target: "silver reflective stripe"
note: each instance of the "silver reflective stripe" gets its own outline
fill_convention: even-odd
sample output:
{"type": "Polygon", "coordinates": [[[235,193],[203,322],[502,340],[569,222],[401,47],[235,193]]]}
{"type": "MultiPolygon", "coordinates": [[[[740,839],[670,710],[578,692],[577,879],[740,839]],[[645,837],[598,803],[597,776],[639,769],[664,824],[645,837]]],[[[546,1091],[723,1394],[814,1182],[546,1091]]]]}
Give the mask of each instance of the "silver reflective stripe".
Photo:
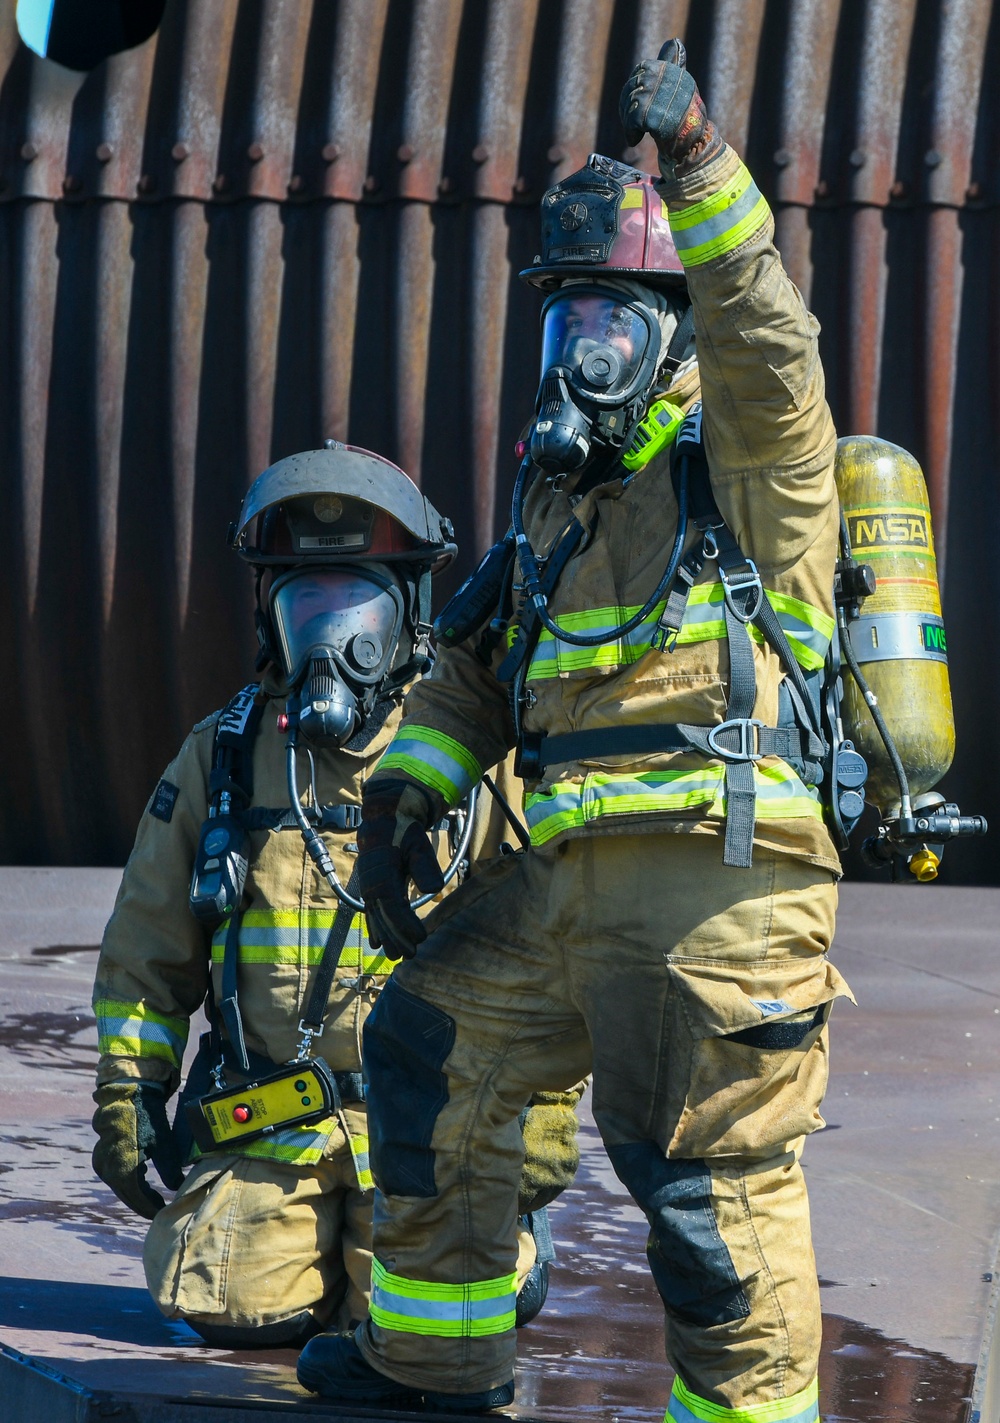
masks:
{"type": "Polygon", "coordinates": [[[427,1320],[456,1321],[494,1319],[509,1313],[512,1306],[512,1295],[505,1294],[498,1297],[478,1300],[471,1298],[459,1301],[434,1301],[425,1296],[421,1298],[413,1298],[391,1291],[383,1283],[373,1281],[373,1303],[378,1308],[399,1315],[427,1320]]]}
{"type": "Polygon", "coordinates": [[[678,254],[682,255],[691,249],[717,239],[727,233],[750,215],[761,199],[761,195],[755,184],[751,182],[742,195],[716,215],[706,217],[691,227],[683,228],[671,223],[672,233],[678,254]]]}
{"type": "Polygon", "coordinates": [[[851,644],[859,663],[863,664],[885,660],[932,660],[947,664],[947,645],[943,619],[936,615],[914,612],[896,612],[862,616],[848,625],[851,644]]]}

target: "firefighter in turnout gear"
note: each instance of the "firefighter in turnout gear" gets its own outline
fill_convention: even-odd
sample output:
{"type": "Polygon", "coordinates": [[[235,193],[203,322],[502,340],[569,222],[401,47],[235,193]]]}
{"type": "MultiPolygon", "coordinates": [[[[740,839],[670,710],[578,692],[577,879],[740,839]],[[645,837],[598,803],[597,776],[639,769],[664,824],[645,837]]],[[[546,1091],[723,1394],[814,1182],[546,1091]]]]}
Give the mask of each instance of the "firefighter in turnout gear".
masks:
{"type": "MultiPolygon", "coordinates": [[[[143,1253],[148,1287],[164,1315],[186,1320],[208,1343],[224,1347],[299,1346],[320,1328],[364,1319],[370,1291],[372,1190],[361,1056],[362,1027],[394,964],[366,934],[355,870],[362,787],[398,729],[403,688],[427,668],[431,574],[454,556],[451,529],[401,470],[379,456],[330,441],[325,448],[286,458],[263,473],[249,491],[231,537],[239,554],[256,569],[260,680],[194,728],[148,803],[103,942],[93,998],[100,1036],[94,1169],[127,1206],[152,1221],[143,1253]],[[190,1069],[172,1129],[166,1105],[178,1087],[190,1019],[204,1004],[211,1024],[190,1069]],[[147,1160],[176,1194],[168,1204],[146,1180],[147,1160]]],[[[543,1207],[573,1177],[576,1091],[542,1096],[526,1117],[530,1156],[520,1203],[519,1303],[524,1321],[542,1306],[551,1247],[543,1207]]],[[[492,797],[482,797],[454,858],[474,862],[498,851],[503,828],[492,797]]],[[[440,828],[417,877],[428,897],[439,892],[453,846],[440,828]]]]}
{"type": "Polygon", "coordinates": [[[300,1356],[299,1380],[322,1395],[370,1405],[426,1398],[439,1408],[490,1410],[513,1399],[517,1252],[513,1190],[521,1164],[518,1116],[534,1090],[593,1072],[594,1114],[615,1171],[649,1219],[648,1262],[665,1307],[668,1357],[677,1374],[666,1416],[675,1423],[811,1423],[818,1418],[819,1301],[800,1155],[805,1136],[823,1125],[830,1005],[849,990],[829,960],[840,866],[818,790],[824,749],[813,704],[834,625],[833,580],[839,521],[833,471],[836,443],[817,348],[818,326],[780,265],[769,208],[744,165],[707,118],[678,41],[634,70],[621,99],[627,141],[652,133],[660,154],[661,183],[598,155],[542,198],[542,255],[525,275],[545,295],[539,401],[513,497],[511,531],[437,623],[446,650],[406,700],[404,720],[364,792],[358,877],[384,951],[405,956],[364,1030],[373,1101],[368,1127],[377,1193],[371,1314],[354,1335],[318,1335],[300,1356]],[[419,923],[406,907],[407,884],[428,827],[515,744],[520,748],[531,848],[496,862],[419,923]]]}

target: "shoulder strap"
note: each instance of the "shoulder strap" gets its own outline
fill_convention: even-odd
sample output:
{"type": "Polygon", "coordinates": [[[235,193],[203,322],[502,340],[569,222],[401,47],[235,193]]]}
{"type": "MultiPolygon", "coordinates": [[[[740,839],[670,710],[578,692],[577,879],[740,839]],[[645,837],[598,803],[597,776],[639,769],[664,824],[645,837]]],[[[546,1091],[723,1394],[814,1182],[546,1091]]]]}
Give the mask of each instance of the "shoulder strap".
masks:
{"type": "MultiPolygon", "coordinates": [[[[541,631],[541,622],[531,606],[526,601],[522,608],[523,617],[519,622],[513,643],[497,672],[497,680],[509,684],[532,656],[541,631]]],[[[584,535],[593,529],[593,521],[588,529],[574,516],[546,558],[540,586],[541,593],[547,597],[551,595],[570,558],[577,550],[584,535]]]]}
{"type": "Polygon", "coordinates": [[[241,806],[249,805],[253,795],[253,746],[263,716],[264,702],[259,684],[253,683],[245,687],[233,697],[223,710],[216,725],[214,748],[215,753],[209,788],[212,798],[226,793],[241,806]]]}
{"type": "MultiPolygon", "coordinates": [[[[342,901],[338,901],[338,907],[323,953],[301,1023],[302,1027],[315,1035],[321,1032],[334,979],[354,916],[354,909],[342,901]]],[[[357,898],[359,890],[359,879],[356,864],[346,887],[347,894],[357,898]]]]}

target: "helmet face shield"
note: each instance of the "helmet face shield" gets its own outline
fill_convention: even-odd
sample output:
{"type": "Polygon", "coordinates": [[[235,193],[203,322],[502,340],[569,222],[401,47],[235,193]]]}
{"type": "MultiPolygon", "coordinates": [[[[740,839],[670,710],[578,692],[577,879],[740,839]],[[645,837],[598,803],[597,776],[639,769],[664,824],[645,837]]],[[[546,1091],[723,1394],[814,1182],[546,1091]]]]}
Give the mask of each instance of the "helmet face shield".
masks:
{"type": "Polygon", "coordinates": [[[276,579],[268,595],[270,616],[289,683],[294,686],[315,658],[330,658],[353,684],[377,684],[392,664],[404,618],[404,599],[399,587],[384,574],[374,569],[355,566],[335,568],[296,568],[276,579]]]}
{"type": "Polygon", "coordinates": [[[599,405],[622,406],[644,391],[655,373],[660,347],[660,328],[654,316],[641,304],[621,295],[579,283],[555,292],[545,303],[542,314],[542,377],[558,368],[579,395],[599,405]]]}

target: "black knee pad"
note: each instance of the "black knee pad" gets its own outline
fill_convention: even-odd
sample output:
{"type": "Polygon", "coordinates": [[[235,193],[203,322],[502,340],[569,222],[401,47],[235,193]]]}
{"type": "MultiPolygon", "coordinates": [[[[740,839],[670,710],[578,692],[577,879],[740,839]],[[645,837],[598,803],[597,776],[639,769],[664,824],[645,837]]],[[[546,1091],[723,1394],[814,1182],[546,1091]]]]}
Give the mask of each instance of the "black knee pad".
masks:
{"type": "Polygon", "coordinates": [[[432,1197],[437,1194],[434,1171],[434,1154],[430,1148],[435,1123],[449,1096],[447,1080],[442,1068],[455,1043],[455,1021],[441,1010],[417,998],[390,980],[364,1027],[364,1060],[368,1084],[368,1122],[370,1161],[374,1177],[384,1195],[432,1197]]]}
{"type": "Polygon", "coordinates": [[[707,1327],[748,1317],[751,1309],[727,1247],[720,1234],[711,1204],[711,1174],[705,1160],[668,1160],[654,1142],[648,1141],[606,1148],[617,1175],[646,1215],[651,1228],[646,1253],[654,1280],[667,1311],[686,1323],[707,1327]]]}
{"type": "Polygon", "coordinates": [[[189,1320],[185,1321],[201,1336],[205,1343],[213,1347],[237,1350],[251,1350],[261,1348],[300,1348],[324,1328],[310,1311],[304,1311],[287,1319],[257,1326],[234,1326],[222,1324],[211,1324],[189,1320]]]}

